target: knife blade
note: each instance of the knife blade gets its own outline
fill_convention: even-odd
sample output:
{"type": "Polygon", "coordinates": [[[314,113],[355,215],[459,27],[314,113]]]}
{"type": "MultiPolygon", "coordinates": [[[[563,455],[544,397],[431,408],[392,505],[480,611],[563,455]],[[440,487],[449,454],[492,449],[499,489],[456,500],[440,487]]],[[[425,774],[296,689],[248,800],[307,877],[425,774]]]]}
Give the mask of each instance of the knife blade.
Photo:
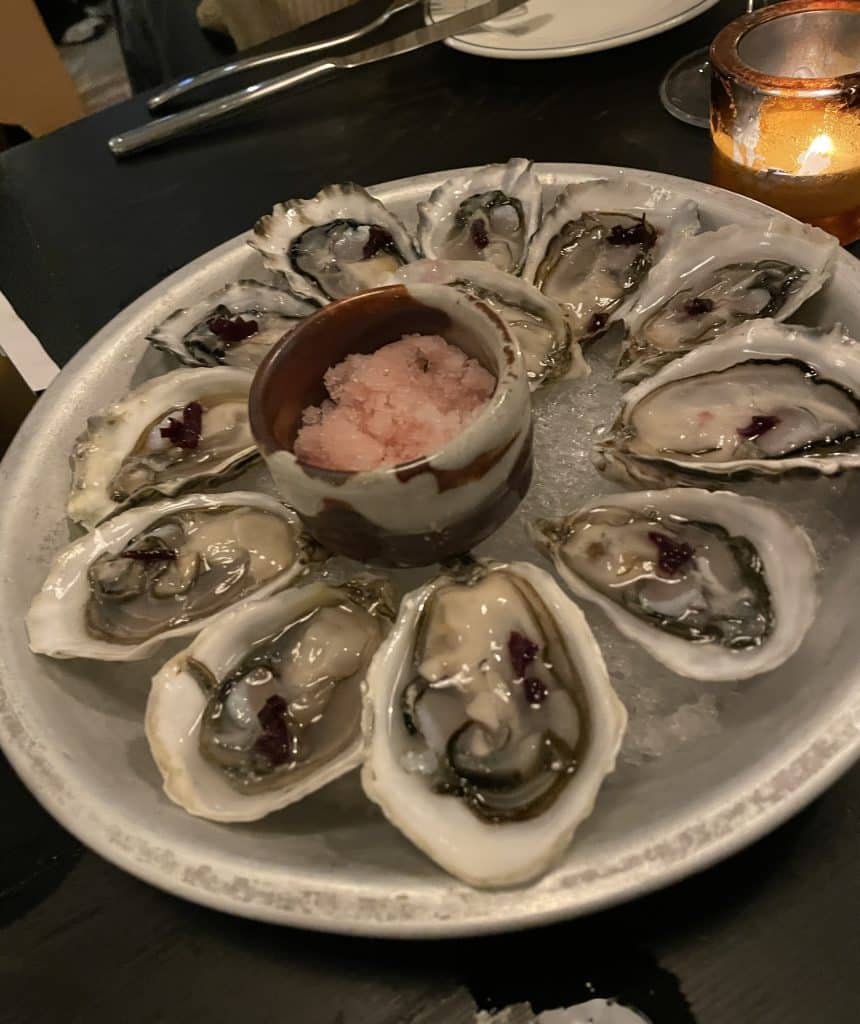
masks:
{"type": "Polygon", "coordinates": [[[234,116],[249,105],[335,70],[349,70],[410,52],[458,34],[494,18],[520,4],[523,0],[489,0],[459,14],[350,55],[331,57],[308,66],[246,87],[240,90],[180,112],[168,115],[110,138],[108,144],[110,150],[118,159],[160,145],[202,126],[234,116]]]}

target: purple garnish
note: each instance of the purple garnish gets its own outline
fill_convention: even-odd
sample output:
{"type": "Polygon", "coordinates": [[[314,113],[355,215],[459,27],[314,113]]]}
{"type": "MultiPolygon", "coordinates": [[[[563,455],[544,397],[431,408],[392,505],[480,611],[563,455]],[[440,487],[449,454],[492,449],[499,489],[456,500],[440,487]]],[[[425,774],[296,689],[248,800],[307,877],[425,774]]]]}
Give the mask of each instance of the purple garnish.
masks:
{"type": "Polygon", "coordinates": [[[183,410],[181,419],[169,417],[167,427],[160,427],[160,435],[174,445],[183,449],[191,450],[196,449],[200,441],[202,430],[202,405],[195,401],[188,404],[183,410]]]}
{"type": "Polygon", "coordinates": [[[509,636],[508,643],[508,648],[514,673],[518,679],[524,676],[530,664],[534,661],[538,651],[538,645],[517,631],[512,631],[509,636]]]}
{"type": "Polygon", "coordinates": [[[377,225],[369,225],[369,235],[363,250],[363,259],[370,259],[377,255],[380,251],[391,251],[395,249],[395,243],[391,234],[383,228],[377,225]]]}
{"type": "Polygon", "coordinates": [[[152,548],[130,549],[121,553],[121,557],[147,563],[151,563],[176,560],[178,554],[175,550],[167,548],[154,547],[152,548]]]}
{"type": "Polygon", "coordinates": [[[284,764],[292,760],[292,746],[285,716],[288,706],[284,698],[278,695],[271,695],[257,714],[263,732],[254,743],[254,751],[263,756],[275,767],[284,764]]]}
{"type": "Polygon", "coordinates": [[[234,317],[216,316],[207,321],[207,327],[214,334],[227,346],[239,343],[259,332],[258,322],[252,319],[246,320],[238,315],[234,317]]]}
{"type": "Polygon", "coordinates": [[[698,317],[710,312],[714,309],[714,302],[710,298],[697,296],[688,300],[683,307],[686,314],[691,317],[698,317]]]}
{"type": "Polygon", "coordinates": [[[628,227],[618,224],[613,226],[606,237],[609,245],[623,246],[640,245],[647,250],[654,246],[656,239],[656,232],[647,222],[644,215],[635,225],[628,227]]]}
{"type": "Polygon", "coordinates": [[[533,706],[539,706],[546,700],[549,691],[546,685],[538,679],[533,677],[528,677],[524,679],[524,692],[527,702],[533,706]]]}
{"type": "Polygon", "coordinates": [[[490,239],[485,224],[480,218],[472,221],[470,229],[471,238],[473,243],[478,250],[484,250],[490,245],[490,239]]]}
{"type": "Polygon", "coordinates": [[[608,321],[608,314],[602,312],[594,313],[590,319],[587,328],[589,333],[596,333],[604,329],[608,321]]]}
{"type": "Polygon", "coordinates": [[[665,534],[652,530],[648,535],[649,539],[658,547],[658,564],[661,571],[670,576],[677,575],[680,571],[692,558],[695,550],[687,543],[677,541],[665,534]]]}
{"type": "Polygon", "coordinates": [[[737,434],[742,438],[748,440],[754,440],[777,426],[780,421],[778,417],[765,415],[755,415],[747,426],[737,429],[737,434]]]}

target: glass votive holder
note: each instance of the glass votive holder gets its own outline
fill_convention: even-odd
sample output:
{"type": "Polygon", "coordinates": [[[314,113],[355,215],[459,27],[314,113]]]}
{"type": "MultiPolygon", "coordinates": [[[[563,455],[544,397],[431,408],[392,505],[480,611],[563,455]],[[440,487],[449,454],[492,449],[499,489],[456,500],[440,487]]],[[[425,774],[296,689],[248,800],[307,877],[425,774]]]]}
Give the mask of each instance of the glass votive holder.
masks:
{"type": "Polygon", "coordinates": [[[711,46],[712,84],[711,119],[714,183],[756,199],[835,234],[844,245],[860,238],[860,2],[856,0],[787,0],[736,20],[720,32],[711,46]]]}

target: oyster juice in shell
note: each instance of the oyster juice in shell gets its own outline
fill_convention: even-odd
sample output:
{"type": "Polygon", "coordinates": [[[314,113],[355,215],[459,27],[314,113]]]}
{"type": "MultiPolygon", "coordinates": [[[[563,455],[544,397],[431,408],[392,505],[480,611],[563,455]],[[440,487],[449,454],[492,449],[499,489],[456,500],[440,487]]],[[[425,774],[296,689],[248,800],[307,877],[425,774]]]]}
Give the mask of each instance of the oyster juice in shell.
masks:
{"type": "Polygon", "coordinates": [[[529,241],[539,225],[542,203],[542,188],[529,160],[514,158],[506,164],[489,165],[454,177],[434,190],[428,200],[418,204],[419,220],[418,237],[422,254],[429,259],[485,261],[504,273],[519,274],[524,262],[529,241]]]}
{"type": "Polygon", "coordinates": [[[396,627],[371,664],[365,713],[368,745],[362,780],[366,792],[402,832],[450,873],[475,886],[498,886],[527,881],[542,873],[564,850],[578,824],[589,814],[604,776],[613,769],[627,716],[609,683],[602,657],[582,615],[547,573],[526,563],[466,566],[454,576],[441,576],[404,598],[396,627]]]}
{"type": "Polygon", "coordinates": [[[316,307],[284,290],[252,280],[241,280],[226,286],[187,308],[179,309],[148,335],[149,341],[157,348],[174,356],[188,366],[212,366],[225,365],[253,371],[275,343],[294,328],[298,320],[312,313],[316,307]]]}
{"type": "Polygon", "coordinates": [[[536,521],[531,528],[534,541],[548,554],[561,578],[576,596],[591,601],[603,610],[623,634],[642,645],[653,656],[678,674],[707,681],[744,679],[776,668],[796,651],[813,619],[817,602],[815,579],[818,565],[807,535],[776,508],[756,499],[689,488],[608,495],[596,498],[578,511],[560,519],[536,521]]]}
{"type": "Polygon", "coordinates": [[[671,360],[745,322],[761,318],[786,319],[827,282],[839,248],[837,239],[817,228],[775,220],[757,227],[732,225],[698,235],[675,248],[649,278],[631,312],[625,318],[628,334],[619,359],[618,377],[631,383],[651,374],[671,360]]]}
{"type": "Polygon", "coordinates": [[[73,479],[68,504],[68,517],[89,530],[114,512],[157,496],[171,496],[186,490],[215,485],[239,473],[259,455],[249,426],[247,404],[251,375],[243,370],[223,368],[180,369],[150,380],[88,422],[87,430],[76,440],[71,459],[73,479]]]}
{"type": "Polygon", "coordinates": [[[291,804],[357,766],[361,758],[361,687],[368,665],[393,616],[391,585],[379,578],[361,577],[336,587],[321,582],[293,588],[261,600],[240,605],[198,635],[189,648],[172,658],[154,677],[146,712],[146,733],[168,796],[192,814],[218,821],[251,821],[291,804]]]}
{"type": "Polygon", "coordinates": [[[33,600],[26,621],[32,651],[58,657],[84,657],[118,661],[143,659],[169,637],[195,634],[233,603],[252,596],[262,597],[289,584],[304,568],[304,542],[294,514],[274,499],[256,492],[228,492],[216,495],[190,495],[123,512],[66,547],[55,558],[39,594],[33,600]]]}

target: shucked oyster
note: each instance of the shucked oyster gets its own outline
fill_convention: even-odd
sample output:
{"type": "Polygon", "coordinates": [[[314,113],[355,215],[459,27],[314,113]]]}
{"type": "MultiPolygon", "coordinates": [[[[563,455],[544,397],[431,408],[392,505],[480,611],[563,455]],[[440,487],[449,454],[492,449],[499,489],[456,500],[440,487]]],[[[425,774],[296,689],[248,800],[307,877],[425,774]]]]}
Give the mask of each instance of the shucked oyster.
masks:
{"type": "Polygon", "coordinates": [[[613,769],[626,721],[626,713],[611,688],[601,654],[580,612],[546,572],[525,563],[468,567],[454,576],[441,576],[404,598],[396,628],[377,654],[369,670],[365,722],[368,746],[361,780],[367,794],[402,832],[450,873],[477,887],[522,883],[539,875],[563,852],[579,823],[590,813],[603,778],[613,769]]]}
{"type": "Polygon", "coordinates": [[[482,300],[506,322],[522,353],[532,390],[549,380],[587,376],[590,371],[584,360],[579,346],[571,342],[569,328],[559,305],[522,279],[499,270],[491,264],[470,260],[419,260],[400,269],[391,280],[400,282],[447,284],[482,300]]]}
{"type": "Polygon", "coordinates": [[[255,226],[250,244],[260,252],[268,269],[282,274],[291,290],[300,297],[321,304],[376,287],[400,266],[416,258],[412,240],[401,221],[379,201],[357,184],[330,185],[311,200],[294,200],[276,205],[271,213],[262,217],[255,226]]]}
{"type": "Polygon", "coordinates": [[[666,365],[661,371],[629,390],[608,436],[595,447],[595,464],[620,480],[663,486],[666,482],[727,478],[744,473],[776,475],[800,468],[829,475],[860,466],[860,346],[837,327],[829,332],[757,319],[666,365]]]}
{"type": "Polygon", "coordinates": [[[614,177],[568,185],[560,194],[530,244],[523,277],[561,305],[568,314],[575,342],[600,333],[610,321],[621,316],[629,308],[652,268],[684,238],[697,232],[699,224],[696,206],[691,200],[679,201],[665,189],[626,179],[623,171],[614,177]]]}
{"type": "Polygon", "coordinates": [[[537,229],[541,217],[542,188],[529,160],[514,158],[506,164],[490,165],[463,173],[447,181],[432,192],[428,200],[418,204],[419,218],[418,238],[423,255],[429,259],[486,261],[505,273],[519,274],[524,262],[529,240],[537,229]]]}
{"type": "Polygon", "coordinates": [[[316,307],[283,290],[251,280],[241,280],[216,291],[190,307],[177,310],[147,336],[155,347],[173,355],[186,365],[214,366],[225,365],[248,370],[254,370],[274,344],[294,328],[298,320],[312,313],[316,307]]]}
{"type": "Polygon", "coordinates": [[[617,376],[623,381],[635,381],[654,372],[673,359],[747,321],[760,318],[786,319],[827,282],[840,245],[833,236],[818,229],[780,219],[759,227],[732,225],[696,236],[675,248],[653,273],[641,291],[634,307],[625,318],[628,335],[621,352],[617,376]]]}
{"type": "Polygon", "coordinates": [[[146,734],[169,798],[193,814],[216,821],[251,821],[295,802],[355,767],[361,761],[361,686],[369,663],[393,617],[389,584],[379,578],[361,577],[336,588],[320,582],[292,589],[233,609],[196,637],[191,646],[170,660],[154,677],[146,711],[146,734]]]}
{"type": "Polygon", "coordinates": [[[815,582],[817,567],[814,551],[806,534],[782,513],[764,502],[728,493],[715,493],[691,488],[609,495],[597,498],[566,518],[537,521],[532,529],[535,542],[549,554],[561,578],[574,594],[599,606],[624,635],[637,642],[676,673],[703,680],[733,680],[757,675],[777,667],[796,651],[813,619],[817,602],[815,582]]]}
{"type": "Polygon", "coordinates": [[[252,375],[242,370],[223,368],[181,369],[150,380],[99,415],[89,419],[87,430],[76,440],[71,459],[73,478],[68,505],[69,519],[89,529],[120,509],[157,496],[172,496],[184,490],[220,483],[243,470],[258,454],[248,421],[247,401],[252,375]]]}
{"type": "Polygon", "coordinates": [[[26,621],[32,651],[57,657],[86,657],[115,662],[145,658],[167,638],[195,634],[232,604],[249,597],[259,598],[287,586],[304,568],[305,552],[296,517],[277,500],[256,492],[231,492],[215,495],[192,495],[126,511],[66,547],[55,558],[39,594],[33,600],[26,621]]]}

